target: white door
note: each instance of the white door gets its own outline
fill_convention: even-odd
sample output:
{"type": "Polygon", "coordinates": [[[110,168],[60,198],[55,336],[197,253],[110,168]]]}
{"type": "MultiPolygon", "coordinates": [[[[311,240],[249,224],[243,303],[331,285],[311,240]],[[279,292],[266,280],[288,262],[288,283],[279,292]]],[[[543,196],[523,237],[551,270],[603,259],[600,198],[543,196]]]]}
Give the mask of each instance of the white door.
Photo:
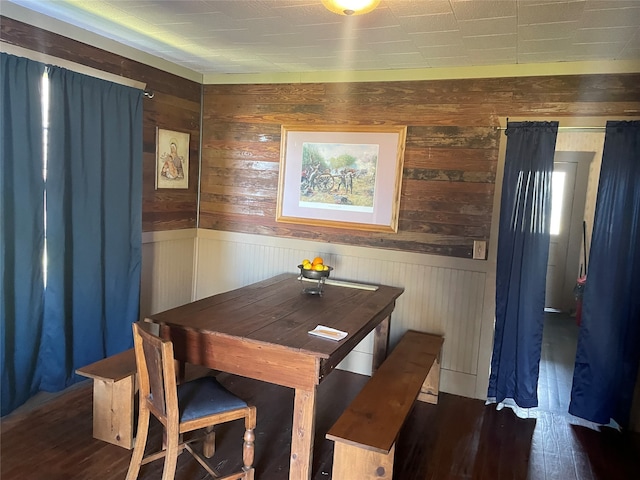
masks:
{"type": "Polygon", "coordinates": [[[582,238],[582,222],[584,215],[589,162],[593,157],[593,152],[556,152],[554,160],[554,170],[552,188],[552,201],[551,236],[547,274],[545,307],[552,309],[568,312],[575,308],[575,300],[573,294],[573,290],[580,271],[580,250],[582,238]]]}

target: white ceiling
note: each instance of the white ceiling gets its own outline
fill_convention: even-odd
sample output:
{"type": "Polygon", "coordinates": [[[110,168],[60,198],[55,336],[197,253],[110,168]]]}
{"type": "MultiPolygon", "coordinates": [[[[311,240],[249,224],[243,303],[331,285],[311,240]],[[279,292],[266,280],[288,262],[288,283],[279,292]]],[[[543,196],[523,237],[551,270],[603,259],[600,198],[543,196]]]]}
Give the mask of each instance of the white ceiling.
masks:
{"type": "Polygon", "coordinates": [[[507,65],[563,62],[629,60],[640,61],[640,0],[581,0],[571,1],[549,0],[383,0],[374,12],[361,16],[347,17],[330,13],[316,0],[10,0],[15,4],[87,30],[202,74],[222,74],[417,69],[485,65],[507,65]]]}

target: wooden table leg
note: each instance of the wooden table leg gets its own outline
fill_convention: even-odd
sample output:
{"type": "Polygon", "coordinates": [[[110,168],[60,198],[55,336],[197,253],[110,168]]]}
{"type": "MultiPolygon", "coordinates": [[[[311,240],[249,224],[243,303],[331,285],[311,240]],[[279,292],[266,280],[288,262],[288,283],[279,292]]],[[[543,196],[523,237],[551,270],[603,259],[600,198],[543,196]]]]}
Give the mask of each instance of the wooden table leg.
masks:
{"type": "Polygon", "coordinates": [[[295,389],[292,434],[289,480],[307,480],[311,479],[311,475],[315,425],[316,395],[316,387],[311,390],[295,389]]]}
{"type": "Polygon", "coordinates": [[[390,316],[388,316],[376,327],[374,335],[374,342],[372,364],[372,375],[376,371],[385,359],[387,355],[389,336],[390,316]]]}

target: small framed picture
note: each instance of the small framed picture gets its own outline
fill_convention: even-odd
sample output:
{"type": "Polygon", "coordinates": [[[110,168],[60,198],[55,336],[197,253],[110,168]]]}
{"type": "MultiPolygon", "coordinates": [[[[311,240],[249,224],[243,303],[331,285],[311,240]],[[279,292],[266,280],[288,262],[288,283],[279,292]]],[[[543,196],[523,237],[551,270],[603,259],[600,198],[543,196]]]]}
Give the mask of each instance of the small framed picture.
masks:
{"type": "Polygon", "coordinates": [[[189,163],[189,148],[190,134],[157,128],[156,129],[156,189],[166,188],[177,189],[188,189],[189,163]]]}

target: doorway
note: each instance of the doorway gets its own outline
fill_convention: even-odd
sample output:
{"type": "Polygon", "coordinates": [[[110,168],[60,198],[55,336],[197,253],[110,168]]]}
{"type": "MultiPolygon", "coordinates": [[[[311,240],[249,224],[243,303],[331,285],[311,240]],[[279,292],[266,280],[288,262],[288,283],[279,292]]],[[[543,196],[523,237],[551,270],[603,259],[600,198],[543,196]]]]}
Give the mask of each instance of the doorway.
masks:
{"type": "Polygon", "coordinates": [[[575,300],[573,292],[578,277],[586,267],[580,256],[583,237],[583,220],[585,216],[585,209],[589,170],[589,166],[595,152],[574,152],[564,151],[555,153],[552,192],[551,236],[547,272],[545,308],[568,313],[575,311],[575,300]]]}
{"type": "MultiPolygon", "coordinates": [[[[587,231],[587,247],[590,248],[590,236],[594,218],[600,168],[604,144],[604,126],[607,119],[599,117],[579,117],[563,120],[559,128],[554,154],[562,152],[571,152],[567,155],[586,157],[585,161],[588,168],[588,183],[584,216],[578,220],[578,234],[580,249],[576,256],[576,263],[572,275],[571,288],[574,287],[580,267],[580,261],[583,257],[581,240],[582,218],[586,219],[587,231]]],[[[477,390],[479,395],[485,394],[490,377],[493,347],[492,343],[495,338],[495,302],[489,301],[483,320],[482,330],[488,333],[481,338],[480,349],[482,356],[480,364],[488,366],[478,375],[477,390]]],[[[492,238],[499,238],[499,225],[502,197],[499,193],[503,188],[506,159],[507,135],[500,135],[498,173],[496,179],[496,194],[494,200],[494,214],[491,231],[492,238]]],[[[496,289],[496,261],[487,271],[493,275],[487,276],[486,289],[488,300],[495,299],[496,289]]],[[[499,254],[498,242],[490,242],[488,260],[497,259],[499,254]]],[[[508,119],[515,122],[545,121],[547,118],[523,117],[508,119]]],[[[500,118],[500,124],[503,129],[507,126],[507,118],[500,118]]],[[[571,308],[575,309],[575,300],[571,296],[571,308]]],[[[575,323],[575,319],[570,320],[575,323]]],[[[546,390],[542,396],[546,395],[546,390]]]]}
{"type": "Polygon", "coordinates": [[[579,329],[575,317],[576,304],[573,292],[578,276],[583,274],[586,268],[585,261],[581,255],[583,236],[583,223],[590,163],[596,152],[581,152],[564,151],[555,153],[554,162],[554,174],[552,184],[552,209],[550,246],[547,273],[545,311],[538,386],[539,409],[567,416],[569,406],[579,329]]]}

